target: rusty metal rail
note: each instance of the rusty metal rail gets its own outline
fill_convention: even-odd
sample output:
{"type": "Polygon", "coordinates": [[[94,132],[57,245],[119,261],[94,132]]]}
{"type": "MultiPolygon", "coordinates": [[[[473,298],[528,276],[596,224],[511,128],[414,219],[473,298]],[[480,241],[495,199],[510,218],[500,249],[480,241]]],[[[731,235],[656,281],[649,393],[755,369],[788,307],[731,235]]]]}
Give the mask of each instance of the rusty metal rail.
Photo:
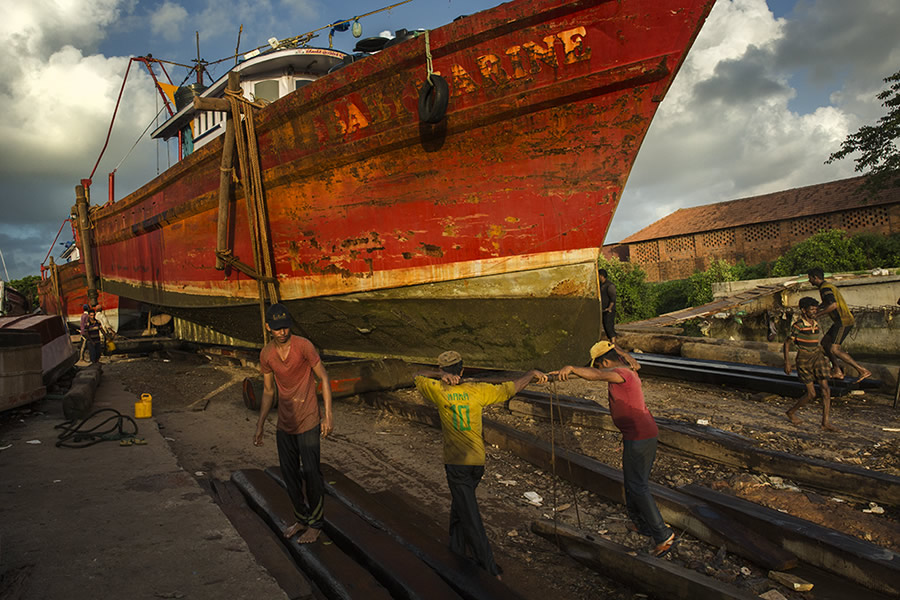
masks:
{"type": "MultiPolygon", "coordinates": [[[[900,477],[863,468],[759,447],[754,441],[730,432],[657,417],[660,445],[684,452],[719,463],[768,474],[782,476],[811,487],[868,501],[873,501],[892,506],[900,506],[900,477]]],[[[555,418],[564,422],[611,431],[619,431],[612,422],[609,410],[587,399],[556,394],[553,404],[555,418]]],[[[525,390],[510,402],[510,409],[516,413],[549,420],[551,394],[525,390]]]]}
{"type": "MultiPolygon", "coordinates": [[[[651,489],[665,519],[670,523],[715,546],[725,545],[728,550],[761,566],[775,570],[790,568],[798,560],[870,589],[884,589],[879,587],[872,588],[873,580],[867,573],[883,573],[886,567],[890,576],[897,577],[899,561],[892,551],[825,528],[817,530],[796,527],[789,535],[776,533],[771,529],[771,517],[750,512],[735,520],[731,511],[727,514],[698,498],[692,489],[692,497],[680,491],[651,484],[651,489]],[[851,560],[833,559],[842,556],[851,545],[856,556],[851,560]],[[744,531],[750,534],[745,538],[741,537],[744,531]]],[[[623,501],[621,472],[586,456],[556,448],[556,475],[604,498],[619,503],[623,501]]],[[[485,418],[484,433],[486,441],[512,453],[547,471],[553,468],[550,461],[554,451],[547,442],[485,418]]],[[[436,427],[440,426],[436,411],[430,407],[380,397],[366,399],[370,404],[404,418],[436,427]]],[[[865,597],[866,592],[858,592],[858,597],[865,597]]]]}

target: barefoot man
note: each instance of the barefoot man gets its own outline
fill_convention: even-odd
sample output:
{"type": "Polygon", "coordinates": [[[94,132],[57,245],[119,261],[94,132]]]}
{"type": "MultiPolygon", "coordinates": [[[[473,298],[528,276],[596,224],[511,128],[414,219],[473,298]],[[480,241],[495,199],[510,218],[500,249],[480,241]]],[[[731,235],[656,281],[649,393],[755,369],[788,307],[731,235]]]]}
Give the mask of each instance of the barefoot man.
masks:
{"type": "Polygon", "coordinates": [[[808,282],[820,290],[821,302],[817,312],[817,316],[828,315],[833,319],[833,324],[823,337],[821,343],[832,364],[831,378],[843,379],[844,374],[840,366],[839,359],[852,366],[858,373],[857,383],[870,376],[871,372],[858,364],[849,354],[841,349],[841,345],[854,326],[855,320],[840,292],[833,283],[826,282],[823,269],[816,267],[808,271],[808,282]]]}
{"type": "Polygon", "coordinates": [[[789,356],[789,348],[792,341],[797,345],[797,352],[795,361],[799,379],[806,385],[806,393],[786,413],[791,422],[797,425],[801,423],[795,413],[816,396],[815,383],[819,383],[823,398],[823,411],[822,428],[829,431],[838,431],[830,424],[830,389],[828,383],[830,372],[829,361],[819,340],[819,327],[816,317],[818,302],[812,297],[804,297],[799,300],[800,318],[792,324],[791,332],[783,346],[785,373],[789,375],[792,373],[789,356]]]}
{"type": "Polygon", "coordinates": [[[299,534],[298,543],[311,543],[317,539],[323,526],[324,482],[320,469],[320,437],[326,437],[333,429],[332,398],[328,375],[313,344],[305,338],[291,335],[291,318],[284,304],[276,303],[269,307],[266,313],[266,328],[274,338],[260,351],[260,369],[264,379],[264,389],[254,441],[255,446],[262,446],[265,421],[272,406],[276,385],[278,390],[278,414],[276,440],[280,467],[293,508],[296,521],[282,533],[287,539],[299,534]],[[322,383],[325,416],[321,423],[316,394],[316,380],[313,375],[322,383]]]}

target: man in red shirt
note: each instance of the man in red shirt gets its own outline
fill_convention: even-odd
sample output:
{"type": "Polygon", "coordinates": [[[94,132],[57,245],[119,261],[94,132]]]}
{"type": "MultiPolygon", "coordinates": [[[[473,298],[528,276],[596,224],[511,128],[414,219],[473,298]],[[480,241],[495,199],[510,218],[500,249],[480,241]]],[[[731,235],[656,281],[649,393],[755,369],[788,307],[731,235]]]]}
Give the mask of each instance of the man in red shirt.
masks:
{"type": "Polygon", "coordinates": [[[305,338],[291,335],[291,317],[284,305],[277,303],[268,308],[266,314],[266,328],[274,338],[260,351],[260,368],[264,381],[264,389],[254,442],[258,446],[262,446],[265,421],[273,403],[276,386],[278,391],[278,414],[276,440],[279,462],[287,490],[293,506],[296,521],[283,532],[287,539],[300,533],[299,543],[311,543],[317,539],[323,526],[324,482],[320,469],[320,437],[326,437],[333,429],[332,398],[328,375],[313,344],[305,338]],[[321,423],[316,394],[316,380],[313,375],[321,381],[325,415],[321,423]]]}
{"type": "Polygon", "coordinates": [[[649,477],[656,455],[658,429],[654,419],[645,405],[641,382],[636,372],[627,366],[613,344],[604,341],[596,343],[591,349],[591,367],[566,366],[555,373],[563,382],[573,375],[589,381],[606,381],[608,385],[609,406],[613,422],[623,435],[623,453],[622,460],[626,506],[626,510],[636,531],[653,539],[654,544],[650,551],[653,556],[662,556],[673,546],[675,538],[674,533],[664,522],[649,488],[649,477]],[[599,358],[599,368],[592,367],[599,358]]]}

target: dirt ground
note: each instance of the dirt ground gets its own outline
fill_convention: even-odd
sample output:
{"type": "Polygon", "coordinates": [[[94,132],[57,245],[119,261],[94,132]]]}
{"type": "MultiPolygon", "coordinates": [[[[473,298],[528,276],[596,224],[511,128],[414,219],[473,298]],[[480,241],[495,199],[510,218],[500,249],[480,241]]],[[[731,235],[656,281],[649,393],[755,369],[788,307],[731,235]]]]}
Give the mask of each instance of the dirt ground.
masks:
{"type": "MultiPolygon", "coordinates": [[[[482,514],[499,564],[505,569],[505,580],[525,597],[538,598],[549,594],[574,600],[605,598],[626,600],[636,597],[630,590],[585,568],[528,530],[533,519],[554,517],[640,551],[647,548],[647,539],[627,531],[624,507],[604,502],[499,449],[489,447],[485,478],[478,491],[482,514]],[[529,503],[523,495],[532,490],[544,499],[539,507],[529,503]]],[[[261,448],[251,444],[257,415],[243,406],[241,383],[245,377],[259,374],[254,368],[179,352],[144,358],[105,358],[104,377],[120,379],[130,393],[152,393],[154,417],[181,466],[196,477],[228,479],[234,470],[276,464],[274,414],[261,448]]],[[[691,422],[706,418],[710,425],[761,441],[766,447],[900,475],[900,434],[884,429],[900,427],[900,410],[892,410],[889,397],[872,393],[833,401],[833,421],[842,431],[834,434],[820,430],[821,406],[817,403],[799,412],[804,425],[792,426],[783,414],[793,401],[782,397],[647,377],[643,380],[647,404],[654,415],[691,422]]],[[[352,398],[335,400],[335,431],[322,445],[322,459],[373,492],[391,490],[445,528],[450,502],[441,460],[440,431],[388,415],[352,398]]],[[[659,452],[652,477],[655,482],[671,486],[697,482],[806,518],[898,551],[900,547],[900,527],[891,507],[882,514],[862,512],[868,504],[797,489],[791,482],[744,472],[669,451],[659,452]]],[[[767,579],[765,570],[686,535],[667,559],[758,594],[775,588],[788,598],[802,597],[767,579]]],[[[578,427],[563,429],[535,420],[513,416],[501,406],[489,409],[489,416],[567,448],[620,467],[621,437],[614,433],[578,427]]],[[[532,389],[589,397],[606,406],[606,387],[578,380],[532,389]]],[[[389,392],[393,397],[411,402],[422,402],[414,389],[389,392]]]]}

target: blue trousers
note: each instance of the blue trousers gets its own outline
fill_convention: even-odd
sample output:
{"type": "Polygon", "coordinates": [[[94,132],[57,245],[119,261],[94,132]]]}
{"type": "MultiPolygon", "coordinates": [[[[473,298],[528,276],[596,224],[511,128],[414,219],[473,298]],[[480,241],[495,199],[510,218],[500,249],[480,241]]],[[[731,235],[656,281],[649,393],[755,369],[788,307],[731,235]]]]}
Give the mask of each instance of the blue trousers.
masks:
{"type": "Polygon", "coordinates": [[[641,534],[652,537],[657,544],[666,540],[672,532],[670,528],[665,525],[654,499],[649,489],[649,477],[655,458],[657,446],[657,437],[636,441],[624,440],[623,456],[622,460],[627,514],[638,529],[641,534]]]}
{"type": "Polygon", "coordinates": [[[321,529],[324,524],[324,480],[320,470],[320,425],[302,434],[289,434],[279,429],[276,433],[276,441],[280,467],[287,491],[294,509],[294,515],[298,523],[305,524],[312,528],[321,529]]]}

